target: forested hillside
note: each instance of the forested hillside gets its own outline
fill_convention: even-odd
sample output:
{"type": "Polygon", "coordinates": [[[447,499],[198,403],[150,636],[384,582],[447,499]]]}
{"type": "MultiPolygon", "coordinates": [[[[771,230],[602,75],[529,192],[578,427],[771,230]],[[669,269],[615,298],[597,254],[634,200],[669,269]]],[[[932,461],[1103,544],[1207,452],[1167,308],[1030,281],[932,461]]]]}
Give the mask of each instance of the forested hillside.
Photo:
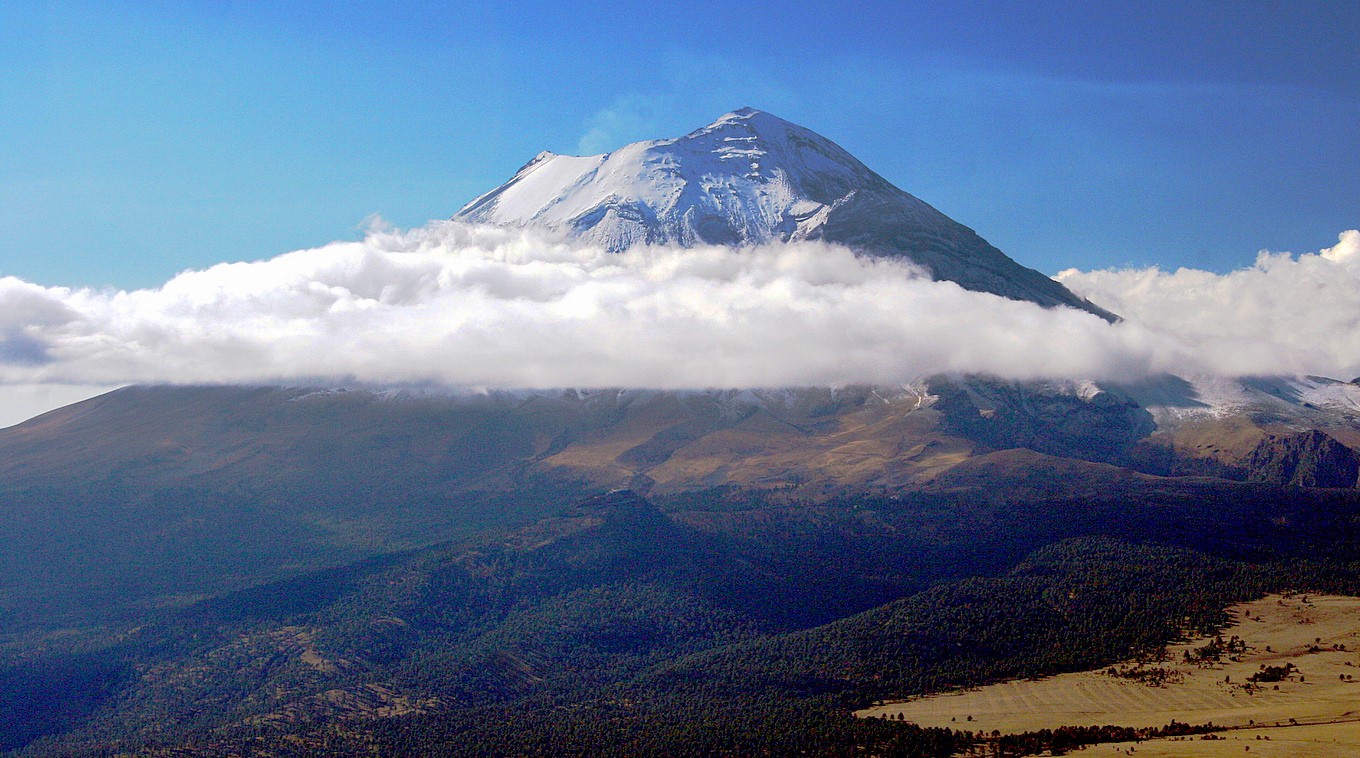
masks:
{"type": "Polygon", "coordinates": [[[309,574],[177,608],[148,612],[144,624],[115,640],[45,643],[38,652],[10,653],[4,672],[5,747],[30,755],[106,755],[120,752],[227,756],[242,746],[263,755],[298,755],[321,750],[365,754],[685,754],[791,752],[945,755],[968,741],[968,735],[851,717],[852,710],[880,699],[1095,666],[1223,622],[1226,604],[1287,587],[1360,592],[1357,492],[1132,475],[1112,478],[1102,468],[1025,454],[1015,479],[976,480],[964,469],[932,491],[889,497],[846,496],[812,504],[776,494],[725,489],[649,501],[625,490],[590,499],[530,525],[309,574]]]}

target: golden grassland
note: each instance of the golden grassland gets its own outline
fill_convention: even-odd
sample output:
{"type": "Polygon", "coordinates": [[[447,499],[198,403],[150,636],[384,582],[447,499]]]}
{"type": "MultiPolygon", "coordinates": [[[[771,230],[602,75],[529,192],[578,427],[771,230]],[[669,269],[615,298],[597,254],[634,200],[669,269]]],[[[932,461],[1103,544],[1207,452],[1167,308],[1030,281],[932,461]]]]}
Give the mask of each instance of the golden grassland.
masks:
{"type": "Polygon", "coordinates": [[[1008,734],[1067,726],[1110,725],[1153,728],[1175,721],[1192,724],[1212,723],[1228,728],[1215,739],[1171,738],[1134,744],[1092,746],[1088,751],[1130,751],[1139,755],[1360,755],[1360,598],[1296,594],[1273,595],[1229,609],[1234,623],[1220,635],[1224,651],[1215,661],[1213,639],[1203,638],[1172,645],[1163,654],[1094,671],[1066,674],[1039,680],[1010,681],[965,691],[940,694],[904,702],[880,704],[857,713],[865,717],[887,716],[929,726],[1008,734]],[[1286,671],[1278,681],[1270,681],[1268,668],[1286,671]]]}
{"type": "Polygon", "coordinates": [[[1245,756],[1251,758],[1353,758],[1360,753],[1360,722],[1347,721],[1338,723],[1287,725],[1278,727],[1234,729],[1212,735],[1215,739],[1206,739],[1202,736],[1149,740],[1137,743],[1114,743],[1089,746],[1086,755],[1137,756],[1145,758],[1177,758],[1184,756],[1215,758],[1222,756],[1245,756]]]}
{"type": "Polygon", "coordinates": [[[791,407],[764,408],[731,425],[716,421],[717,409],[690,407],[679,397],[662,398],[629,414],[611,426],[581,436],[565,448],[543,459],[541,464],[602,486],[637,486],[637,478],[646,476],[652,493],[672,493],[694,488],[748,483],[764,487],[808,484],[814,490],[856,484],[897,487],[926,481],[973,455],[973,443],[941,432],[939,413],[924,406],[922,396],[882,397],[834,414],[811,406],[817,398],[830,402],[831,396],[812,393],[791,407]],[[636,453],[664,439],[656,455],[636,453]]]}

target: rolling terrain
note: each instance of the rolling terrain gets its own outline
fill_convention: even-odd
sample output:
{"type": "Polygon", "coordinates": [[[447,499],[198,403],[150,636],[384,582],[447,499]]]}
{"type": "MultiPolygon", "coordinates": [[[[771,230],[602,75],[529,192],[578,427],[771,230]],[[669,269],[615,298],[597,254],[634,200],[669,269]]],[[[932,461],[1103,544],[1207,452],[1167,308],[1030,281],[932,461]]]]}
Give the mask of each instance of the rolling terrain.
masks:
{"type": "Polygon", "coordinates": [[[7,545],[1,710],[11,728],[3,747],[35,755],[103,755],[108,749],[222,756],[247,743],[259,754],[553,752],[594,744],[613,754],[738,751],[760,744],[851,752],[869,744],[910,754],[946,754],[971,739],[965,733],[853,718],[851,711],[877,701],[984,682],[1103,666],[1196,629],[1226,623],[1225,606],[1290,587],[1358,592],[1360,492],[1251,477],[1163,476],[1132,468],[1159,429],[1154,411],[1113,395],[953,378],[908,387],[724,393],[562,392],[477,395],[257,388],[128,388],[1,432],[7,545]],[[738,730],[714,714],[744,713],[738,730]]]}
{"type": "Polygon", "coordinates": [[[1143,408],[1123,389],[1096,390],[940,377],[905,387],[710,392],[576,391],[451,395],[432,392],[219,387],[132,387],[68,407],[0,432],[0,479],[7,515],[0,532],[7,545],[0,582],[1,635],[117,627],[119,614],[172,606],[308,571],[532,521],[596,492],[623,487],[659,498],[730,488],[812,505],[837,496],[939,491],[973,478],[983,486],[1017,476],[1035,482],[1042,497],[1052,472],[1000,451],[1030,449],[1054,461],[1099,462],[1107,468],[1064,474],[1088,482],[1088,494],[1122,485],[1136,474],[1191,474],[1286,485],[1355,485],[1357,455],[1327,433],[1350,420],[1307,400],[1255,410],[1211,408],[1160,426],[1166,407],[1143,408]]]}
{"type": "MultiPolygon", "coordinates": [[[[1080,732],[1070,723],[1002,736],[981,733],[994,722],[857,718],[864,709],[984,685],[1101,670],[1230,627],[1230,607],[1286,590],[1360,596],[1360,384],[1321,377],[1148,377],[1122,384],[1071,379],[1042,382],[956,375],[921,377],[892,386],[655,390],[603,388],[461,391],[424,387],[131,386],[0,430],[0,752],[17,756],[600,755],[952,755],[972,749],[1021,755],[1134,738],[1180,738],[1212,731],[1205,724],[1141,724],[1080,732]]],[[[693,133],[583,158],[542,153],[505,184],[466,204],[455,219],[514,227],[621,251],[635,244],[751,246],[825,240],[864,255],[907,259],[937,280],[1054,309],[1095,325],[1118,317],[1007,257],[971,230],[889,183],[826,138],[762,112],[742,108],[693,133]]]]}

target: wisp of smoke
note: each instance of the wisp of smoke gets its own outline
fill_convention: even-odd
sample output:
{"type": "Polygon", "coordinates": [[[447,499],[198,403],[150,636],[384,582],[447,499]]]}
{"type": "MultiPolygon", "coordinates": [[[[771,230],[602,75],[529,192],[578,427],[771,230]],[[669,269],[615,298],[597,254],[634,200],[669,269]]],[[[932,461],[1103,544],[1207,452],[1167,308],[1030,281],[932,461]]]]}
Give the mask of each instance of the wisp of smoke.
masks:
{"type": "Polygon", "coordinates": [[[1346,232],[1339,246],[1312,256],[1263,255],[1252,269],[1221,276],[1200,271],[1064,271],[1064,283],[1127,318],[1114,326],[1073,308],[1046,309],[932,280],[907,262],[857,256],[844,247],[800,242],[747,249],[642,247],[619,255],[522,231],[439,221],[410,231],[374,230],[361,242],[341,242],[254,262],[224,264],[180,274],[157,289],[121,291],[43,287],[13,278],[0,279],[0,383],[102,384],[137,382],[190,383],[340,382],[520,388],[628,386],[664,389],[898,383],[938,373],[982,373],[1011,378],[1127,379],[1164,371],[1243,373],[1352,372],[1360,369],[1360,319],[1346,301],[1360,283],[1360,233],[1346,232]]]}

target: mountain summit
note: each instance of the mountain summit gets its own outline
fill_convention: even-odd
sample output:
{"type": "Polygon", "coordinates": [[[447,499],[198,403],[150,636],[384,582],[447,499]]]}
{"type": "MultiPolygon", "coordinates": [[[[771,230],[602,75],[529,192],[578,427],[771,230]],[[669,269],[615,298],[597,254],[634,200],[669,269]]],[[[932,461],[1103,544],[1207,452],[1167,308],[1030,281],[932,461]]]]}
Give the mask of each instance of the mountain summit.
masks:
{"type": "Polygon", "coordinates": [[[1050,307],[1061,305],[1083,309],[1112,321],[1114,317],[1038,271],[1021,266],[972,231],[884,179],[829,139],[763,111],[742,107],[683,137],[634,143],[607,154],[580,157],[541,152],[505,184],[473,200],[454,216],[455,220],[548,229],[618,251],[639,243],[693,246],[702,244],[751,245],[775,241],[818,240],[842,244],[872,255],[905,257],[929,270],[935,279],[954,281],[964,287],[1050,307]]]}

